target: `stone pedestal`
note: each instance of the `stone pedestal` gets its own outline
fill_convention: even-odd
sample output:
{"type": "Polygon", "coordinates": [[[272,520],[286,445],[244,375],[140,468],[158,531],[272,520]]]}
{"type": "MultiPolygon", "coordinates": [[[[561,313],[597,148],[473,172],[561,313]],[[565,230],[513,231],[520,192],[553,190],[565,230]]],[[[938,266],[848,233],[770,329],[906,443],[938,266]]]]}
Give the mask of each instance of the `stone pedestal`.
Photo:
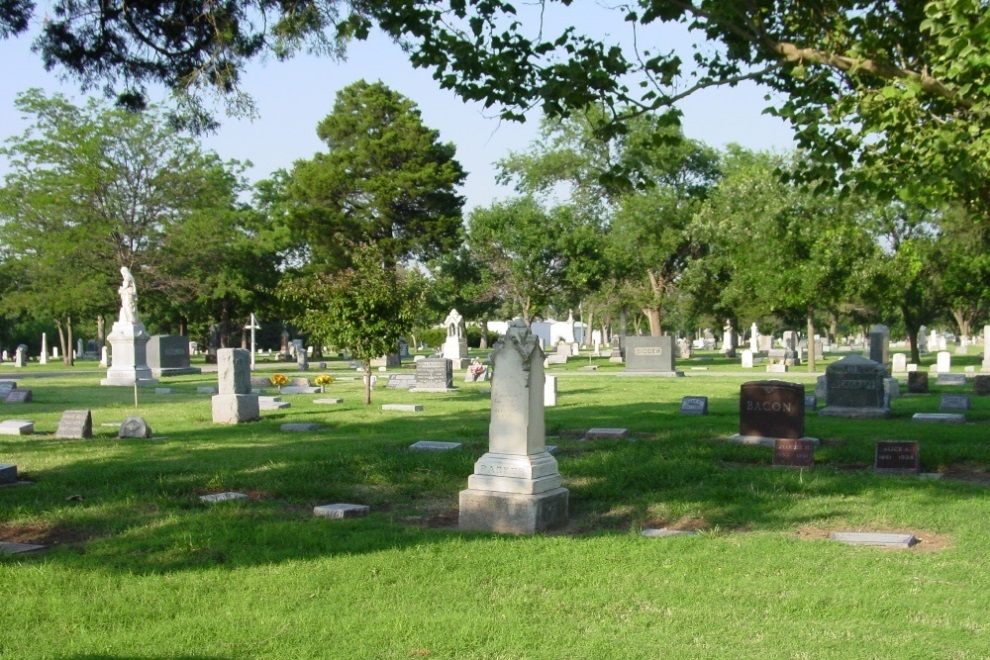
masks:
{"type": "Polygon", "coordinates": [[[225,395],[216,395],[212,397],[212,417],[214,423],[223,424],[235,424],[259,420],[260,416],[260,407],[258,395],[250,394],[229,394],[225,395]]]}
{"type": "Polygon", "coordinates": [[[118,321],[113,324],[112,330],[107,339],[111,345],[112,363],[107,372],[107,377],[101,380],[101,386],[155,386],[158,382],[147,363],[146,347],[150,337],[145,330],[144,326],[141,322],[130,323],[123,321],[118,321]]]}
{"type": "Polygon", "coordinates": [[[219,349],[217,353],[218,363],[218,388],[219,394],[212,397],[212,415],[214,423],[227,424],[235,424],[259,420],[260,416],[259,396],[251,393],[250,354],[246,349],[219,349]]]}
{"type": "Polygon", "coordinates": [[[562,488],[557,488],[550,491],[534,495],[524,495],[498,492],[471,490],[461,491],[459,495],[459,528],[465,530],[491,531],[500,533],[521,534],[530,534],[558,526],[567,522],[569,490],[562,488]]]}

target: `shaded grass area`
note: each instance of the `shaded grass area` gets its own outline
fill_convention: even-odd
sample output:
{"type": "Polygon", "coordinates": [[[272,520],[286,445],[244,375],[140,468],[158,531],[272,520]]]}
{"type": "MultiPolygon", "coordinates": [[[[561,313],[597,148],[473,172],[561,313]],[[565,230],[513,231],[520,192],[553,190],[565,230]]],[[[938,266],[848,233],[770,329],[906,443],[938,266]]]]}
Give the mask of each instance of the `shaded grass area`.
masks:
{"type": "MultiPolygon", "coordinates": [[[[990,654],[987,626],[990,492],[980,483],[874,475],[870,468],[877,439],[919,440],[923,471],[978,474],[990,467],[990,398],[975,398],[965,426],[922,425],[909,420],[912,413],[936,411],[941,390],[895,400],[892,421],[807,417],[807,433],[824,441],[812,470],[774,469],[769,449],[729,445],[718,439],[737,431],[739,378],[624,378],[594,374],[559,379],[560,406],[547,410],[547,427],[571,501],[571,524],[564,530],[525,539],[456,531],[457,494],[487,447],[489,385],[462,383],[453,394],[415,394],[378,388],[372,408],[361,407],[358,382],[337,381],[326,395],[345,398],[340,406],[317,406],[313,396],[287,396],[291,409],[264,413],[259,423],[224,428],[210,423],[210,396],[195,394],[196,386],[215,383],[213,376],[171,378],[174,395],[143,393],[135,410],[129,388],[100,388],[93,378],[54,378],[34,381],[35,404],[0,407],[0,416],[35,420],[39,436],[0,436],[0,462],[12,462],[33,486],[0,489],[0,540],[41,541],[54,547],[41,555],[0,556],[0,582],[7,592],[0,613],[0,657],[336,658],[727,657],[985,657],[990,654]],[[923,540],[914,550],[897,552],[844,546],[823,540],[829,530],[911,531],[923,540]],[[84,441],[53,438],[62,410],[91,408],[98,437],[84,441]],[[371,516],[336,522],[312,517],[311,507],[333,501],[370,504],[371,516]],[[159,440],[120,440],[104,424],[133,414],[145,416],[159,440]],[[628,427],[631,441],[582,441],[583,432],[594,425],[628,427]],[[710,415],[679,417],[680,398],[687,395],[710,396],[710,415]],[[700,535],[659,540],[638,536],[642,527],[700,529],[700,535]],[[465,447],[457,452],[412,452],[407,447],[417,440],[458,441],[465,447]],[[207,506],[197,496],[229,490],[247,493],[251,500],[207,506]],[[325,430],[304,434],[279,432],[284,422],[316,422],[325,430]],[[425,404],[418,414],[383,413],[381,403],[425,404]]],[[[787,380],[814,381],[790,373],[787,380]]]]}

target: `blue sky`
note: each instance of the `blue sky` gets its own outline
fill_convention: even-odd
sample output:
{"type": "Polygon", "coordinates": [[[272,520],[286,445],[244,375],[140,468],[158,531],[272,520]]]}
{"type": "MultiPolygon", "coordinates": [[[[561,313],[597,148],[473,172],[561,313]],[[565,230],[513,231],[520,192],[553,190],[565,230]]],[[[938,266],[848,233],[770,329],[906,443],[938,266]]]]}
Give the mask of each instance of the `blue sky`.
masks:
{"type": "MultiPolygon", "coordinates": [[[[316,125],[331,110],[336,92],[357,80],[381,81],[418,104],[427,125],[440,131],[441,139],[456,144],[457,156],[469,175],[463,190],[469,208],[486,205],[512,192],[495,184],[493,163],[511,152],[524,150],[535,137],[540,115],[534,113],[526,123],[503,122],[479,104],[463,102],[450,92],[440,90],[428,71],[413,69],[397,46],[379,35],[351,45],[345,62],[303,55],[287,62],[254,62],[243,77],[243,89],[254,97],[260,116],[254,120],[224,117],[220,131],[202,141],[225,159],[249,160],[254,164],[248,174],[252,180],[262,179],[278,168],[288,168],[298,159],[309,158],[324,147],[315,134],[316,125]]],[[[685,134],[716,147],[735,142],[753,149],[788,149],[792,145],[790,129],[780,120],[761,114],[767,104],[762,90],[746,84],[701,92],[681,103],[685,134]]],[[[5,73],[0,79],[0,140],[21,132],[25,125],[12,105],[17,93],[32,87],[61,92],[82,103],[78,84],[60,82],[57,75],[44,70],[39,56],[31,52],[29,36],[0,42],[0,57],[5,73]]],[[[683,48],[686,36],[668,29],[655,39],[664,41],[665,48],[683,48]]],[[[594,23],[596,15],[576,15],[577,19],[594,23]]],[[[0,175],[6,168],[0,160],[0,175]]]]}

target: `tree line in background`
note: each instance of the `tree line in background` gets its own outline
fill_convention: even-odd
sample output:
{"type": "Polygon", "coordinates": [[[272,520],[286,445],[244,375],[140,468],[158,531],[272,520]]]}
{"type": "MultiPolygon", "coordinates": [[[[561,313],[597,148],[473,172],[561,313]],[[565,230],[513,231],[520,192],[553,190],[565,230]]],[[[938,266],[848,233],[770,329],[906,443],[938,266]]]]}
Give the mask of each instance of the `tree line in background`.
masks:
{"type": "Polygon", "coordinates": [[[520,314],[526,321],[576,310],[584,322],[607,333],[626,323],[631,333],[684,333],[731,318],[737,329],[757,320],[762,332],[796,327],[833,336],[851,327],[884,321],[916,339],[919,326],[949,321],[965,336],[987,315],[990,299],[990,230],[967,201],[950,195],[892,197],[872,186],[843,186],[836,177],[808,178],[807,153],[773,154],[730,147],[722,152],[685,137],[665,113],[642,112],[626,118],[623,132],[608,131],[615,111],[599,102],[543,122],[538,141],[498,162],[501,181],[513,185],[516,195],[462,216],[463,198],[456,192],[465,177],[452,145],[439,142],[438,132],[425,126],[414,103],[383,85],[358,82],[344,89],[316,131],[327,149],[249,187],[242,163],[224,161],[204,151],[158,108],[122,109],[91,101],[83,107],[32,90],[18,97],[18,108],[32,120],[24,134],[10,138],[0,152],[10,164],[0,194],[0,343],[35,343],[41,330],[54,330],[70,365],[74,333],[102,341],[105,323],[116,315],[118,268],[128,266],[139,280],[141,316],[152,332],[187,334],[205,344],[213,334],[221,346],[242,345],[248,314],[255,312],[276,336],[285,321],[316,345],[345,347],[364,362],[395,348],[399,335],[426,338],[452,307],[483,325],[520,314]]]}

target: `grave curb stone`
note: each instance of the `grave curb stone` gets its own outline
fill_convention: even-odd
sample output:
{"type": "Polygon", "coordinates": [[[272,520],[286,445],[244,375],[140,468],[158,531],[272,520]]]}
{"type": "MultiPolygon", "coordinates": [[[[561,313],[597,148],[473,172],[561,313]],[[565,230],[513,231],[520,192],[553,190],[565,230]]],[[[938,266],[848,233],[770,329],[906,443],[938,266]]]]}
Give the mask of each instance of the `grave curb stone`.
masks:
{"type": "Polygon", "coordinates": [[[941,423],[947,423],[952,424],[965,423],[966,420],[965,415],[954,413],[915,413],[912,417],[912,421],[920,422],[941,423]]]}

